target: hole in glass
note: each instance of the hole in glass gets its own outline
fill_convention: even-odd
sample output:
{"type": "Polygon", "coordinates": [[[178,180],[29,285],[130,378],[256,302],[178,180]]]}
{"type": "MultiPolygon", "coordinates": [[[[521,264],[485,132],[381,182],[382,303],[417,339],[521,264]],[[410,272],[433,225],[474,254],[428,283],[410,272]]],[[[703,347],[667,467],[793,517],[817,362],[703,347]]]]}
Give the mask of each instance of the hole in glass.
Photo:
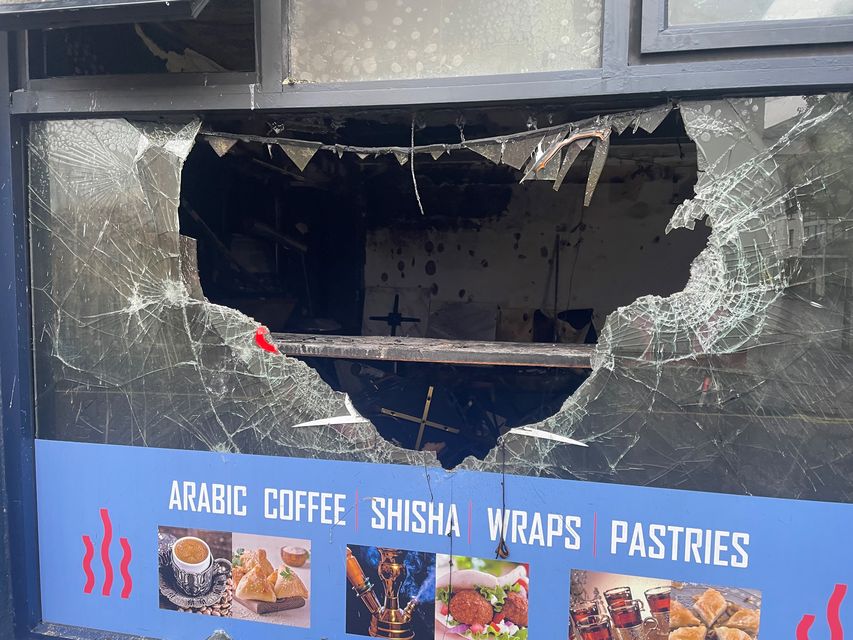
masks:
{"type": "MultiPolygon", "coordinates": [[[[241,310],[270,329],[273,341],[286,355],[295,343],[309,342],[326,357],[304,357],[334,389],[346,392],[359,413],[371,421],[385,439],[403,448],[434,451],[442,465],[452,469],[469,455],[483,459],[506,430],[539,422],[556,413],[590,374],[589,360],[607,315],[643,295],[667,295],[685,288],[691,263],[707,243],[707,230],[663,232],[677,205],[692,195],[696,177],[696,150],[675,113],[654,133],[613,133],[610,153],[589,208],[583,205],[594,148],[582,152],[556,192],[551,181],[531,180],[518,184],[524,172],[490,161],[486,152],[456,151],[436,157],[416,155],[416,176],[421,213],[408,166],[393,155],[363,157],[312,152],[303,171],[284,150],[259,143],[238,143],[220,158],[211,145],[197,143],[182,172],[180,232],[197,240],[199,275],[204,295],[212,302],[241,310]],[[578,354],[571,365],[553,365],[571,347],[578,354]],[[340,355],[342,335],[350,357],[340,355]],[[441,340],[442,354],[430,351],[441,340]],[[405,342],[410,337],[431,342],[405,342]]],[[[322,118],[288,122],[287,137],[373,145],[407,140],[408,130],[401,116],[388,114],[374,118],[354,115],[336,121],[334,130],[322,118]]],[[[453,120],[443,123],[418,129],[418,138],[448,141],[453,120]]],[[[264,134],[261,123],[209,123],[214,130],[264,134]]],[[[498,124],[481,115],[481,122],[469,118],[467,135],[493,131],[498,124]]],[[[528,112],[508,111],[499,118],[522,123],[528,112]]]]}

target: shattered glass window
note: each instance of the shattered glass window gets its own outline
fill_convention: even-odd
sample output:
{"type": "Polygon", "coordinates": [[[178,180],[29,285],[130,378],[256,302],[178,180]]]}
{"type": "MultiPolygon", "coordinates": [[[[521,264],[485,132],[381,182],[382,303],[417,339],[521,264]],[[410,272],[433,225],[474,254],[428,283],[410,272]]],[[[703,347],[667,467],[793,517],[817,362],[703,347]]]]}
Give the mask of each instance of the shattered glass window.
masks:
{"type": "Polygon", "coordinates": [[[602,0],[548,0],[532,4],[507,0],[449,3],[432,0],[297,0],[291,3],[290,32],[290,57],[293,80],[310,82],[331,82],[467,76],[597,68],[600,64],[600,48],[602,21],[602,0]]]}
{"type": "Polygon", "coordinates": [[[783,20],[796,20],[853,16],[853,3],[849,0],[752,0],[745,2],[734,0],[667,0],[668,24],[675,26],[682,25],[783,20]]]}
{"type": "MultiPolygon", "coordinates": [[[[685,289],[671,295],[646,295],[608,314],[595,349],[591,375],[551,418],[506,432],[484,460],[467,459],[461,467],[518,474],[769,496],[850,501],[853,497],[853,429],[848,389],[851,365],[851,225],[853,221],[853,123],[848,95],[685,101],[678,106],[687,133],[697,147],[699,173],[694,196],[678,205],[664,231],[710,226],[707,244],[693,263],[685,289]]],[[[200,122],[171,125],[85,118],[32,123],[29,140],[31,252],[38,436],[77,441],[410,464],[436,464],[434,453],[396,448],[304,362],[280,354],[256,321],[232,308],[207,301],[199,280],[193,241],[182,236],[178,216],[183,164],[199,132],[200,122]]],[[[583,200],[591,197],[612,137],[633,126],[654,130],[670,110],[667,106],[638,113],[605,115],[549,136],[527,167],[540,179],[559,180],[563,165],[582,153],[593,154],[583,200]]],[[[497,159],[507,157],[508,141],[497,140],[497,159]]]]}

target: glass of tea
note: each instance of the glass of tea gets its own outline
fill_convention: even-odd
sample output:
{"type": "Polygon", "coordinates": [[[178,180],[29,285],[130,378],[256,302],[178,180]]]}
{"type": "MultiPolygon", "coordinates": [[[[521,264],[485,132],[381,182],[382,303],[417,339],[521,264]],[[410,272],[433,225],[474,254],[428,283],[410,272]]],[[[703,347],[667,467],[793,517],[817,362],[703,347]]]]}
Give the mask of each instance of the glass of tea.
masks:
{"type": "Polygon", "coordinates": [[[671,586],[662,586],[645,591],[646,600],[648,601],[651,613],[658,630],[658,636],[662,638],[668,633],[670,626],[671,586]]]}
{"type": "Polygon", "coordinates": [[[570,615],[576,626],[580,625],[588,618],[600,615],[600,611],[598,603],[593,600],[587,600],[583,601],[579,601],[571,605],[570,610],[570,615]]]}
{"type": "Polygon", "coordinates": [[[643,624],[643,618],[642,614],[643,608],[642,602],[635,600],[630,602],[614,606],[609,607],[610,613],[614,626],[618,628],[625,628],[637,626],[643,624]]]}
{"type": "Polygon", "coordinates": [[[604,616],[591,616],[578,626],[578,633],[581,640],[613,640],[613,637],[610,620],[604,616]]]}
{"type": "Polygon", "coordinates": [[[670,585],[653,588],[645,591],[644,594],[649,605],[651,614],[660,613],[666,613],[670,611],[671,589],[670,585]]]}
{"type": "Polygon", "coordinates": [[[624,586],[626,587],[620,587],[614,588],[604,591],[604,597],[609,607],[617,606],[629,603],[633,601],[633,596],[630,587],[624,586]]]}

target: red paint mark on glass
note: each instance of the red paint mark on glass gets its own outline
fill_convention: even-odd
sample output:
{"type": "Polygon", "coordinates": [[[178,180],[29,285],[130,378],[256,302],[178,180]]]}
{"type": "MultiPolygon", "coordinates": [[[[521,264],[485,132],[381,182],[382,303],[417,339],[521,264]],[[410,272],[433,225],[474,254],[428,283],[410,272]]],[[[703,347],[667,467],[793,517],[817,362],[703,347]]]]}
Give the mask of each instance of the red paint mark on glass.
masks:
{"type": "Polygon", "coordinates": [[[268,337],[270,333],[268,329],[264,326],[259,326],[255,333],[255,341],[258,346],[265,351],[272,353],[280,353],[274,344],[270,342],[268,337]]]}

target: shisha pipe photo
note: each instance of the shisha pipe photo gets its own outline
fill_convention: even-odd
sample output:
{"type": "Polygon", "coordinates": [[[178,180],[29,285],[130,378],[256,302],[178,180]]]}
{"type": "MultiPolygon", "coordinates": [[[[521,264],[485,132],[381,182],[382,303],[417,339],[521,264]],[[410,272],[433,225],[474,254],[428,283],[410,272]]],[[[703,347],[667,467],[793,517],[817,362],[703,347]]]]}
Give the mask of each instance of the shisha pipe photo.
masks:
{"type": "Polygon", "coordinates": [[[354,592],[361,600],[371,617],[369,632],[370,637],[387,638],[402,640],[413,640],[415,636],[412,623],[413,612],[419,600],[412,598],[404,608],[400,608],[399,595],[400,588],[407,575],[407,568],[400,557],[407,552],[388,548],[378,548],[380,559],[377,569],[377,574],[383,584],[384,592],[384,602],[380,604],[373,585],[349,547],[347,547],[346,574],[354,592]]]}

